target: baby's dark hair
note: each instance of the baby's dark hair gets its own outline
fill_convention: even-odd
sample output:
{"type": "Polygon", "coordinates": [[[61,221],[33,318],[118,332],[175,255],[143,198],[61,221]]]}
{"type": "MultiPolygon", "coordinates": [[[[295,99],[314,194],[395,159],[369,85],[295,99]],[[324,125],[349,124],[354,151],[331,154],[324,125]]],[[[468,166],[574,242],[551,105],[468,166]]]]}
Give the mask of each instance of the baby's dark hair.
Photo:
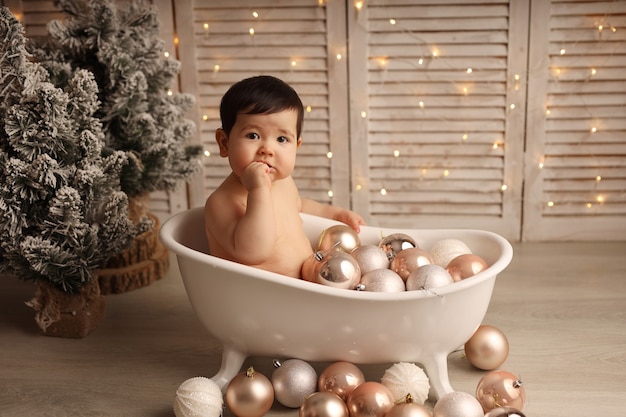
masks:
{"type": "Polygon", "coordinates": [[[297,112],[297,131],[298,139],[301,135],[303,122],[304,111],[302,102],[295,90],[285,82],[275,77],[263,75],[244,79],[232,85],[222,98],[220,108],[220,115],[222,123],[222,128],[228,136],[236,120],[238,114],[270,114],[292,109],[297,112]]]}

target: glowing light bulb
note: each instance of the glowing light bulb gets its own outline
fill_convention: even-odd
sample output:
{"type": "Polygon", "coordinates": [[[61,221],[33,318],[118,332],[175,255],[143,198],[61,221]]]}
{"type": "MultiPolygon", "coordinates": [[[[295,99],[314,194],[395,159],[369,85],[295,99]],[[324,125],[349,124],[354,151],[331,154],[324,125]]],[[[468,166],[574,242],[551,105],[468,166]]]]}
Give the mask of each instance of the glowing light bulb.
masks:
{"type": "Polygon", "coordinates": [[[362,9],[364,4],[363,1],[358,1],[356,2],[355,3],[355,9],[356,7],[357,11],[360,11],[362,9]]]}
{"type": "Polygon", "coordinates": [[[220,71],[220,66],[221,65],[217,64],[215,65],[214,66],[214,73],[216,73],[220,71]]]}
{"type": "Polygon", "coordinates": [[[450,174],[449,170],[447,169],[446,168],[443,172],[443,176],[446,177],[448,177],[450,174]]]}
{"type": "Polygon", "coordinates": [[[511,110],[513,110],[517,107],[516,106],[513,102],[512,104],[509,105],[511,106],[509,106],[511,110]]]}
{"type": "Polygon", "coordinates": [[[551,110],[550,109],[546,109],[545,114],[549,116],[551,114],[551,110]]]}
{"type": "Polygon", "coordinates": [[[165,58],[169,58],[170,55],[169,52],[165,51],[163,55],[164,55],[165,58]]]}
{"type": "Polygon", "coordinates": [[[422,59],[421,57],[418,61],[418,65],[423,65],[424,61],[423,57],[422,59]]]}
{"type": "Polygon", "coordinates": [[[468,134],[463,134],[462,136],[462,140],[465,141],[469,140],[468,139],[468,134]]]}
{"type": "Polygon", "coordinates": [[[598,175],[597,177],[596,175],[596,182],[600,182],[602,179],[602,177],[598,175]]]}
{"type": "Polygon", "coordinates": [[[367,112],[363,111],[361,113],[361,117],[364,118],[368,117],[367,116],[367,112]]]}
{"type": "Polygon", "coordinates": [[[549,201],[547,204],[548,207],[552,207],[556,204],[552,201],[549,201]]]}
{"type": "Polygon", "coordinates": [[[420,108],[424,108],[425,107],[425,103],[423,101],[419,101],[419,102],[418,104],[420,108]]]}
{"type": "Polygon", "coordinates": [[[586,202],[586,207],[588,208],[592,208],[593,204],[588,202],[587,204],[586,202]]]}
{"type": "Polygon", "coordinates": [[[202,117],[203,121],[207,121],[209,118],[207,114],[204,114],[202,117]]]}
{"type": "Polygon", "coordinates": [[[601,32],[603,31],[603,27],[604,28],[602,24],[598,25],[598,31],[601,32]]]}
{"type": "Polygon", "coordinates": [[[361,184],[357,184],[355,188],[358,192],[359,191],[362,189],[362,185],[361,184]]]}
{"type": "Polygon", "coordinates": [[[506,191],[508,188],[509,187],[505,184],[504,184],[500,187],[501,191],[506,191]]]}
{"type": "Polygon", "coordinates": [[[391,25],[395,25],[397,23],[396,19],[392,18],[391,19],[390,17],[389,22],[391,25]]]}
{"type": "Polygon", "coordinates": [[[203,26],[204,30],[207,31],[208,31],[210,27],[209,23],[204,23],[203,26]]]}
{"type": "Polygon", "coordinates": [[[295,67],[297,65],[297,61],[293,60],[292,60],[290,64],[292,66],[290,67],[295,67]]]}
{"type": "Polygon", "coordinates": [[[473,71],[473,69],[471,68],[467,68],[466,71],[467,74],[471,74],[473,71]]]}
{"type": "Polygon", "coordinates": [[[380,194],[384,196],[388,195],[387,194],[387,191],[384,187],[380,189],[380,194]]]}
{"type": "Polygon", "coordinates": [[[252,15],[254,18],[258,18],[259,16],[258,12],[254,11],[253,10],[252,15]]]}
{"type": "Polygon", "coordinates": [[[254,28],[250,28],[249,31],[250,36],[254,36],[255,32],[255,29],[254,28]]]}
{"type": "Polygon", "coordinates": [[[332,159],[333,155],[332,151],[328,151],[326,155],[328,159],[332,159]]]}
{"type": "Polygon", "coordinates": [[[393,151],[394,158],[395,156],[396,158],[400,156],[400,151],[396,149],[396,150],[393,151]]]}
{"type": "Polygon", "coordinates": [[[170,96],[174,95],[173,94],[173,91],[170,89],[167,90],[167,95],[170,96]]]}
{"type": "Polygon", "coordinates": [[[312,110],[312,108],[309,104],[306,108],[306,110],[309,114],[312,110]]]}
{"type": "Polygon", "coordinates": [[[597,132],[597,128],[595,126],[591,128],[590,131],[591,133],[595,133],[597,132]]]}
{"type": "Polygon", "coordinates": [[[333,191],[331,190],[329,190],[328,193],[328,197],[332,198],[334,195],[333,191]]]}
{"type": "Polygon", "coordinates": [[[203,153],[205,157],[210,157],[211,155],[210,151],[209,150],[205,150],[203,153]]]}
{"type": "Polygon", "coordinates": [[[591,76],[593,76],[597,74],[597,70],[595,68],[591,68],[590,72],[591,76]]]}
{"type": "Polygon", "coordinates": [[[514,77],[515,80],[518,81],[520,80],[520,76],[519,74],[515,74],[514,77]]]}
{"type": "Polygon", "coordinates": [[[342,54],[341,53],[337,53],[336,55],[336,59],[339,60],[343,59],[342,58],[342,54]]]}
{"type": "Polygon", "coordinates": [[[561,48],[563,49],[560,49],[559,53],[561,54],[559,55],[564,55],[566,53],[566,49],[565,48],[561,48]]]}
{"type": "Polygon", "coordinates": [[[545,163],[541,162],[538,164],[538,168],[541,169],[543,169],[545,165],[543,164],[545,163]]]}
{"type": "Polygon", "coordinates": [[[601,204],[605,202],[605,197],[602,195],[598,195],[596,199],[597,202],[601,204]]]}
{"type": "Polygon", "coordinates": [[[437,57],[439,56],[439,52],[438,50],[434,50],[432,53],[432,56],[436,58],[437,57]]]}

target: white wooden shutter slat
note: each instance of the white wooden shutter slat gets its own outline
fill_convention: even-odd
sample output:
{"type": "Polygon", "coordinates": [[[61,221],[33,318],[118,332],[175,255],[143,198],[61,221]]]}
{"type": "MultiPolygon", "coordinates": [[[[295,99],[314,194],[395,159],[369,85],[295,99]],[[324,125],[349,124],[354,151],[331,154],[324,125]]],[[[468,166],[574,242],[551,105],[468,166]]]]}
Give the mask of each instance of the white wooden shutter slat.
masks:
{"type": "Polygon", "coordinates": [[[527,155],[527,185],[525,205],[524,240],[565,239],[626,239],[626,225],[617,219],[626,215],[626,57],[624,53],[624,37],[620,30],[612,31],[610,25],[625,23],[626,2],[591,1],[587,2],[563,1],[542,2],[534,0],[533,5],[545,13],[544,21],[534,26],[531,38],[540,39],[549,33],[549,43],[541,45],[531,41],[531,68],[536,68],[538,75],[530,77],[529,104],[545,111],[529,113],[529,151],[527,155]]]}

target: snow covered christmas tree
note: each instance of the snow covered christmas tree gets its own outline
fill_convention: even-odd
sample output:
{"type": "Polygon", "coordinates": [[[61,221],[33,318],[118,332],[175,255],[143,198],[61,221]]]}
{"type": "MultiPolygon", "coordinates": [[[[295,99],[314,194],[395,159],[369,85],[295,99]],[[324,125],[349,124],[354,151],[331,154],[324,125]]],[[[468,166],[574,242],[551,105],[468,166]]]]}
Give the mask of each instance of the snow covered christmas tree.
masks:
{"type": "Polygon", "coordinates": [[[142,287],[162,277],[169,266],[169,258],[167,252],[158,239],[158,219],[146,210],[150,192],[174,190],[201,168],[199,158],[201,147],[188,144],[196,125],[184,116],[194,103],[193,95],[176,93],[170,89],[180,69],[180,62],[164,55],[163,42],[159,37],[158,9],[139,0],[129,2],[118,8],[114,0],[55,0],[55,6],[63,12],[65,19],[48,22],[48,37],[31,41],[26,46],[38,62],[48,70],[54,84],[62,88],[77,70],[86,69],[93,73],[98,84],[100,104],[94,114],[101,120],[105,139],[105,152],[122,151],[126,153],[129,163],[122,168],[121,189],[129,196],[130,216],[134,222],[148,215],[155,223],[155,227],[138,238],[132,248],[112,260],[100,273],[101,289],[106,293],[119,293],[142,287]]]}
{"type": "MultiPolygon", "coordinates": [[[[128,164],[127,152],[113,150],[103,157],[104,135],[100,119],[95,116],[98,106],[98,87],[92,74],[86,70],[74,71],[62,90],[51,83],[47,71],[38,64],[29,61],[22,27],[8,9],[3,7],[0,11],[0,89],[2,99],[0,103],[0,274],[38,282],[46,288],[45,300],[54,289],[67,294],[80,294],[93,283],[95,270],[105,264],[108,258],[126,249],[137,235],[146,229],[146,222],[132,223],[128,217],[128,196],[121,190],[120,179],[123,168],[128,164]]],[[[59,319],[62,312],[55,305],[55,311],[47,311],[41,298],[30,303],[39,313],[37,320],[43,330],[59,319]]],[[[99,290],[89,290],[91,296],[99,290]]]]}

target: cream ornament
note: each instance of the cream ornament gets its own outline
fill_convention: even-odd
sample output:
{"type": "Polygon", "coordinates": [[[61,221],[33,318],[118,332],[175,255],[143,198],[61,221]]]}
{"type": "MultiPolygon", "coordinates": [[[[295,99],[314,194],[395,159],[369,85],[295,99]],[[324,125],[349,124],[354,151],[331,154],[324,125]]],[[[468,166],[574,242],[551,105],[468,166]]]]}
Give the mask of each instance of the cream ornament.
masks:
{"type": "Polygon", "coordinates": [[[509,343],[507,338],[503,332],[494,326],[488,325],[481,325],[464,345],[464,351],[467,358],[472,365],[483,370],[494,370],[504,363],[509,353],[509,343]]]}
{"type": "Polygon", "coordinates": [[[429,290],[454,283],[453,278],[447,270],[440,266],[433,264],[428,264],[420,267],[413,271],[408,277],[406,283],[406,287],[408,291],[421,290],[429,290]]]}
{"type": "Polygon", "coordinates": [[[395,402],[406,401],[407,395],[410,395],[411,401],[418,404],[423,405],[427,400],[430,387],[428,378],[424,371],[418,366],[412,363],[405,362],[401,362],[393,365],[385,371],[381,379],[381,383],[391,391],[395,402]]]}
{"type": "Polygon", "coordinates": [[[380,269],[387,269],[389,266],[389,260],[385,251],[380,247],[373,245],[362,245],[354,249],[351,253],[350,253],[358,263],[361,270],[361,274],[363,275],[373,270],[380,269]]]}
{"type": "Polygon", "coordinates": [[[438,241],[433,244],[429,251],[433,259],[433,263],[442,267],[446,268],[450,261],[458,256],[465,254],[470,254],[472,253],[470,249],[463,241],[456,239],[444,239],[438,241]]]}
{"type": "Polygon", "coordinates": [[[174,402],[174,413],[176,417],[218,417],[222,415],[223,407],[223,398],[221,390],[215,382],[205,377],[195,377],[187,380],[182,383],[177,390],[174,402]]]}
{"type": "Polygon", "coordinates": [[[433,417],[484,417],[483,409],[479,401],[470,394],[460,391],[454,391],[444,395],[438,400],[433,409],[433,417]]]}
{"type": "Polygon", "coordinates": [[[362,275],[360,283],[356,290],[376,292],[402,292],[406,290],[404,280],[395,272],[389,269],[374,269],[362,275]]]}

